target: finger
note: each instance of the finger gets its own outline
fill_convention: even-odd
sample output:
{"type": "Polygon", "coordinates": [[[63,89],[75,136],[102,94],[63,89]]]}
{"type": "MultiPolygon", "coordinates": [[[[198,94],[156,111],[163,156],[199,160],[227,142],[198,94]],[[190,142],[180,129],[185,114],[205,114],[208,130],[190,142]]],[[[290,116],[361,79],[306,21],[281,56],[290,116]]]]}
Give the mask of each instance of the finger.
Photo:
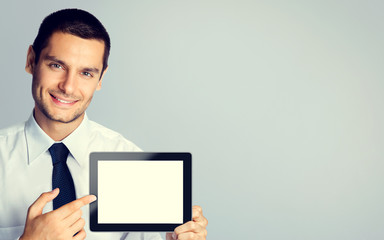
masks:
{"type": "Polygon", "coordinates": [[[56,217],[60,217],[63,219],[67,217],[82,207],[96,200],[96,196],[92,195],[88,195],[73,201],[69,203],[64,205],[56,210],[56,213],[59,215],[56,217]]]}
{"type": "Polygon", "coordinates": [[[203,216],[203,212],[201,207],[199,206],[193,206],[192,213],[192,220],[199,223],[200,224],[204,227],[206,227],[208,224],[208,220],[203,216]]]}
{"type": "Polygon", "coordinates": [[[55,198],[56,198],[59,193],[59,189],[57,188],[49,192],[42,193],[36,200],[29,208],[28,211],[28,218],[32,219],[42,214],[43,209],[47,203],[51,201],[55,198]]]}
{"type": "Polygon", "coordinates": [[[85,220],[82,218],[78,219],[72,226],[71,225],[69,229],[72,234],[73,235],[74,235],[83,229],[85,225],[85,220]]]}
{"type": "Polygon", "coordinates": [[[190,221],[186,223],[177,227],[174,231],[177,235],[178,236],[183,233],[191,232],[193,233],[197,233],[202,232],[206,229],[198,223],[197,223],[193,221],[190,221]]]}
{"type": "Polygon", "coordinates": [[[177,236],[177,240],[186,240],[197,239],[195,240],[200,239],[197,234],[192,232],[185,232],[187,233],[183,233],[177,236]]]}
{"type": "Polygon", "coordinates": [[[202,209],[200,206],[193,206],[192,209],[192,220],[197,221],[198,221],[202,220],[203,216],[202,209]]]}
{"type": "Polygon", "coordinates": [[[72,239],[75,240],[81,240],[85,239],[86,235],[86,233],[84,229],[84,228],[80,230],[82,231],[79,231],[75,236],[74,235],[72,239]]]}
{"type": "Polygon", "coordinates": [[[70,227],[72,225],[78,220],[82,217],[82,211],[83,210],[79,209],[78,210],[74,212],[67,217],[63,220],[63,225],[67,227],[70,227]]]}
{"type": "Polygon", "coordinates": [[[205,229],[201,232],[196,233],[194,232],[188,232],[182,233],[177,236],[177,240],[205,240],[207,235],[207,230],[205,229]]]}

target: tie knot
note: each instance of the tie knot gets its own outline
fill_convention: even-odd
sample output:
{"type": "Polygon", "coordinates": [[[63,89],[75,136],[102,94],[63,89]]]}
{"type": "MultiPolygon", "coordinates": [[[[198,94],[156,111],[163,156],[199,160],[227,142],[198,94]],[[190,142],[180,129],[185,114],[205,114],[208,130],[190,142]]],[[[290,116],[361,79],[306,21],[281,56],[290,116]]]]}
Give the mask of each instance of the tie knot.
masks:
{"type": "Polygon", "coordinates": [[[68,155],[69,151],[67,147],[62,143],[54,143],[49,149],[50,154],[51,154],[53,165],[63,161],[66,162],[68,155]]]}

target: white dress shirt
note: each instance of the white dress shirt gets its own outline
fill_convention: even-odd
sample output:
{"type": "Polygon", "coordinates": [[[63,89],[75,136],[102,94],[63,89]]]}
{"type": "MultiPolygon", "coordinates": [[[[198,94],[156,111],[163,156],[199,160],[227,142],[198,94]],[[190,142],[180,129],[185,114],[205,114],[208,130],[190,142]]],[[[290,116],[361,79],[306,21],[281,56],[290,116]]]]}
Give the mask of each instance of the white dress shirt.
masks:
{"type": "MultiPolygon", "coordinates": [[[[17,239],[22,235],[28,208],[41,194],[52,190],[52,160],[48,150],[54,142],[38,125],[32,115],[25,123],[15,125],[0,131],[0,240],[17,239]]],[[[104,127],[90,120],[85,116],[83,121],[77,129],[62,141],[70,151],[67,161],[67,164],[73,178],[76,192],[76,197],[79,198],[89,194],[89,153],[95,151],[141,151],[137,146],[118,133],[104,127]]],[[[86,222],[85,228],[87,235],[87,239],[134,240],[162,240],[160,234],[150,232],[146,233],[136,232],[125,233],[113,232],[91,232],[89,228],[89,205],[83,207],[83,217],[86,222]]],[[[43,213],[50,212],[53,208],[51,201],[44,208],[43,213]]]]}

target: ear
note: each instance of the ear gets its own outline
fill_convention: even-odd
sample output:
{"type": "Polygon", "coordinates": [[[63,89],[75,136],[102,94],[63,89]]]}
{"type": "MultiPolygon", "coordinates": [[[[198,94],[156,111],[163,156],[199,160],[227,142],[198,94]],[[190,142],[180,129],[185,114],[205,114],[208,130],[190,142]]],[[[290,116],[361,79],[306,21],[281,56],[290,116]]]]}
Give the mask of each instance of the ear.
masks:
{"type": "Polygon", "coordinates": [[[26,72],[31,73],[29,74],[33,74],[35,65],[35,53],[31,44],[28,49],[26,63],[25,68],[26,72]]]}
{"type": "Polygon", "coordinates": [[[107,71],[109,66],[108,65],[104,71],[103,71],[98,83],[96,90],[100,90],[102,85],[102,81],[104,76],[107,71]]]}

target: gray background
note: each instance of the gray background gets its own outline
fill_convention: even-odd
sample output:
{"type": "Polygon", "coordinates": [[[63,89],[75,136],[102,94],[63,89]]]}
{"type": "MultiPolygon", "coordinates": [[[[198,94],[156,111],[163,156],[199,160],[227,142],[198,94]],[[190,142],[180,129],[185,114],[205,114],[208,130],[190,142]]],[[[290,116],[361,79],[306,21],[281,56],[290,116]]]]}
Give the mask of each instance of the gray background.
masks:
{"type": "Polygon", "coordinates": [[[90,118],[121,133],[147,151],[190,151],[193,155],[193,202],[202,206],[209,221],[209,239],[336,239],[384,239],[384,216],[383,107],[384,5],[382,1],[297,1],[194,0],[108,1],[83,1],[8,1],[0,7],[1,51],[0,66],[2,77],[0,81],[1,127],[25,120],[31,113],[33,102],[30,92],[31,78],[24,70],[25,58],[28,45],[32,43],[42,18],[54,10],[66,7],[79,7],[94,13],[105,25],[113,39],[109,71],[105,77],[102,90],[96,94],[88,113],[90,118]]]}

